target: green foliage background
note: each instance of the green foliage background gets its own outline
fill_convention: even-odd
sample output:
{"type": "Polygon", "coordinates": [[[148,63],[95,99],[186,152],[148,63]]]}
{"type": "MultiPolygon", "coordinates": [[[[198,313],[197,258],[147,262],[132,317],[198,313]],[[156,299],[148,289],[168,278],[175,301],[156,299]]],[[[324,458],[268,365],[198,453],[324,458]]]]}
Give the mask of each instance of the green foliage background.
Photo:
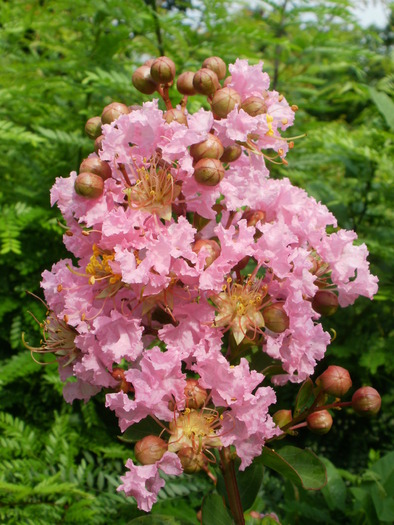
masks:
{"type": "MultiPolygon", "coordinates": [[[[380,417],[367,423],[349,412],[337,414],[331,434],[317,439],[304,434],[293,440],[293,444],[307,445],[327,458],[332,480],[324,493],[306,495],[267,472],[253,508],[261,512],[276,511],[284,524],[295,524],[306,518],[312,523],[341,523],[370,524],[390,522],[394,514],[384,483],[391,474],[382,472],[380,457],[393,466],[393,454],[386,456],[391,447],[393,428],[393,282],[393,183],[392,170],[394,125],[393,80],[393,4],[390,23],[385,29],[361,29],[351,14],[352,1],[274,1],[247,3],[218,0],[185,1],[125,0],[30,0],[2,1],[0,15],[0,242],[0,360],[0,522],[9,524],[98,523],[123,524],[140,515],[133,501],[115,492],[130,447],[117,439],[116,420],[102,409],[103,399],[70,407],[63,402],[56,366],[38,367],[20,342],[23,329],[29,342],[39,341],[39,330],[29,311],[41,320],[46,313],[38,301],[26,294],[26,289],[39,295],[40,273],[65,255],[59,213],[49,205],[49,190],[57,176],[68,176],[93,149],[83,130],[86,119],[101,113],[103,107],[114,100],[131,105],[147,99],[131,86],[131,73],[146,59],[166,53],[176,62],[178,71],[198,68],[205,57],[218,54],[229,64],[238,56],[256,62],[262,59],[275,87],[300,108],[291,135],[307,134],[288,156],[288,168],[272,166],[273,177],[287,176],[329,207],[337,216],[340,226],[354,229],[369,248],[372,269],[380,278],[380,291],[375,301],[362,300],[324,322],[338,333],[317,373],[331,362],[349,368],[355,388],[369,383],[380,391],[384,400],[380,417]],[[374,500],[374,483],[380,488],[374,500]]],[[[211,488],[204,477],[187,477],[167,483],[153,512],[179,519],[176,523],[195,523],[202,496],[211,488]]],[[[290,408],[296,391],[294,386],[279,395],[281,408],[290,408]]],[[[192,110],[202,102],[196,97],[192,110]]]]}

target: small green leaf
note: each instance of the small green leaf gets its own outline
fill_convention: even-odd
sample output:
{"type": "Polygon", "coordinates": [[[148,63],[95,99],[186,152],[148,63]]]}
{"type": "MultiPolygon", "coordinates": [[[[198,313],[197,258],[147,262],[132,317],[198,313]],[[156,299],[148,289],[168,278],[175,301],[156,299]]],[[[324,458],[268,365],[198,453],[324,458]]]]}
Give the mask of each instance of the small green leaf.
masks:
{"type": "Polygon", "coordinates": [[[144,437],[148,435],[159,435],[162,430],[163,430],[158,423],[151,418],[146,418],[140,422],[135,424],[131,426],[120,436],[118,436],[118,439],[126,443],[134,443],[138,441],[144,437]]]}
{"type": "Polygon", "coordinates": [[[261,458],[264,465],[268,466],[288,479],[296,485],[302,487],[307,490],[319,490],[325,486],[327,482],[327,476],[325,466],[317,456],[311,450],[303,450],[293,446],[287,446],[282,448],[277,452],[265,446],[261,458]]]}
{"type": "Polygon", "coordinates": [[[394,132],[394,104],[387,94],[383,92],[378,91],[372,87],[369,87],[370,94],[373,101],[391,129],[394,132]]]}
{"type": "Polygon", "coordinates": [[[236,474],[239,491],[243,510],[245,511],[251,508],[256,498],[262,483],[264,468],[262,464],[257,462],[255,462],[243,471],[238,471],[236,474]]]}
{"type": "Polygon", "coordinates": [[[210,494],[203,499],[202,514],[202,525],[231,525],[234,523],[229,513],[224,504],[222,497],[217,494],[210,494]]]}
{"type": "Polygon", "coordinates": [[[322,489],[322,493],[330,510],[338,509],[344,511],[345,511],[346,507],[346,486],[342,478],[333,464],[328,460],[324,458],[320,458],[326,467],[327,475],[327,482],[326,486],[322,489]]]}
{"type": "Polygon", "coordinates": [[[312,381],[309,377],[302,385],[299,391],[297,396],[296,401],[294,412],[294,416],[297,416],[309,408],[312,404],[315,399],[313,392],[314,386],[312,381]]]}

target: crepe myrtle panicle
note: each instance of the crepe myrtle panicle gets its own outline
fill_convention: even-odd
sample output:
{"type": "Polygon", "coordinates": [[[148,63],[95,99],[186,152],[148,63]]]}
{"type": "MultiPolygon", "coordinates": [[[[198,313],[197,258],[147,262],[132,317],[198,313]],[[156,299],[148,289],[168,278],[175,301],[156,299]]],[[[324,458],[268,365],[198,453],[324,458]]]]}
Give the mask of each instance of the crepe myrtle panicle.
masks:
{"type": "MultiPolygon", "coordinates": [[[[157,93],[158,97],[139,106],[115,102],[105,107],[101,117],[89,118],[85,130],[96,148],[69,177],[57,178],[51,192],[51,203],[59,207],[65,222],[64,242],[74,259],[61,260],[41,276],[48,315],[42,326],[44,339],[38,348],[25,343],[35,355],[52,353],[58,363],[66,400],[87,399],[104,389],[107,407],[117,415],[122,433],[148,418],[155,420],[161,431],[148,435],[136,445],[135,460],[129,459],[119,489],[137,500],[139,508],[149,512],[164,481],[158,473],[173,475],[203,471],[215,480],[214,467],[220,455],[224,465],[229,451],[238,458],[243,471],[270,441],[303,424],[319,434],[328,431],[332,423],[329,411],[323,412],[320,401],[309,410],[307,424],[287,409],[273,419],[268,410],[277,402],[272,385],[307,381],[332,339],[319,322],[321,315],[332,315],[340,307],[351,305],[360,294],[371,299],[377,291],[377,278],[370,274],[366,245],[355,245],[356,233],[338,228],[335,218],[326,207],[286,179],[270,179],[269,167],[272,162],[287,165],[286,155],[294,145],[294,138],[282,135],[293,123],[297,106],[289,104],[283,95],[269,88],[270,80],[261,63],[253,65],[239,59],[228,67],[220,57],[208,57],[199,70],[176,74],[174,62],[165,56],[141,64],[131,78],[136,89],[145,94],[157,93]],[[188,98],[196,94],[206,97],[208,108],[189,113],[188,98]],[[260,369],[254,356],[263,354],[272,367],[260,369]],[[177,107],[172,106],[171,91],[178,91],[182,99],[177,107]]],[[[351,384],[350,376],[338,368],[320,376],[316,395],[343,395],[351,384]]],[[[354,410],[376,412],[369,394],[353,398],[354,410]]]]}

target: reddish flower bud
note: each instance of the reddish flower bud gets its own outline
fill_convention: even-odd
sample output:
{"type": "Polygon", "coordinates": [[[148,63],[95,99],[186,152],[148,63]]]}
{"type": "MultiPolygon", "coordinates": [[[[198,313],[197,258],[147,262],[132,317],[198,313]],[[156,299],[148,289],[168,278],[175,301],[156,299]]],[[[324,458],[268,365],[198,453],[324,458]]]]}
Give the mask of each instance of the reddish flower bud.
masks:
{"type": "Polygon", "coordinates": [[[352,385],[352,381],[349,372],[345,369],[339,366],[331,365],[316,379],[316,385],[320,386],[322,390],[326,393],[337,397],[341,397],[346,394],[352,385]]]}
{"type": "Polygon", "coordinates": [[[379,411],[381,407],[381,398],[378,392],[373,387],[367,386],[359,389],[353,394],[352,401],[352,407],[358,415],[369,417],[376,415],[379,411]]]}
{"type": "Polygon", "coordinates": [[[155,59],[151,66],[150,72],[153,79],[157,84],[169,84],[174,80],[175,76],[175,65],[173,61],[169,58],[165,56],[162,56],[156,59],[155,59]]]}
{"type": "Polygon", "coordinates": [[[267,107],[265,102],[263,98],[256,96],[250,96],[242,102],[241,107],[243,110],[251,116],[256,116],[267,112],[267,107]]]}
{"type": "Polygon", "coordinates": [[[207,256],[205,260],[205,264],[204,268],[208,267],[219,257],[220,253],[220,247],[218,243],[214,240],[198,239],[194,244],[192,248],[193,251],[198,254],[203,248],[207,254],[207,256]]]}
{"type": "Polygon", "coordinates": [[[132,76],[132,82],[135,88],[139,91],[145,94],[152,94],[157,89],[157,85],[151,76],[150,70],[150,66],[144,65],[136,69],[132,76]]]}
{"type": "Polygon", "coordinates": [[[292,421],[292,412],[291,410],[281,409],[283,410],[278,410],[272,417],[274,422],[279,428],[283,428],[286,425],[292,421]]]}
{"type": "Polygon", "coordinates": [[[154,58],[146,60],[143,64],[144,65],[151,67],[153,63],[154,63],[156,59],[154,58]]]}
{"type": "Polygon", "coordinates": [[[321,411],[314,412],[308,416],[306,420],[308,429],[316,434],[322,435],[328,433],[332,427],[333,421],[331,414],[326,410],[319,410],[321,411]]]}
{"type": "Polygon", "coordinates": [[[227,163],[236,161],[240,157],[242,153],[242,149],[240,145],[234,143],[233,145],[227,146],[224,150],[223,154],[220,158],[221,161],[227,163]]]}
{"type": "Polygon", "coordinates": [[[227,68],[225,63],[221,58],[216,56],[212,56],[204,60],[204,61],[201,67],[210,69],[215,72],[219,80],[223,79],[226,75],[227,68]]]}
{"type": "Polygon", "coordinates": [[[156,436],[152,435],[148,435],[136,443],[135,446],[134,451],[136,459],[143,465],[150,465],[155,463],[161,459],[167,450],[168,446],[166,442],[162,439],[156,436]]]}
{"type": "Polygon", "coordinates": [[[220,159],[224,151],[223,146],[219,138],[214,135],[210,133],[207,135],[207,139],[199,143],[191,145],[190,150],[190,154],[193,158],[195,162],[203,158],[209,158],[220,159]]]}
{"type": "Polygon", "coordinates": [[[187,447],[185,446],[180,449],[177,454],[181,462],[184,472],[190,474],[200,471],[203,467],[207,461],[205,457],[202,453],[197,454],[194,452],[192,447],[187,447]]]}
{"type": "Polygon", "coordinates": [[[104,181],[99,175],[92,173],[85,172],[78,175],[75,181],[74,187],[77,194],[81,196],[94,199],[99,197],[102,195],[104,187],[104,181]]]}
{"type": "Polygon", "coordinates": [[[230,84],[232,81],[232,76],[228,76],[227,79],[226,77],[223,83],[223,87],[227,87],[229,83],[230,84]]]}
{"type": "Polygon", "coordinates": [[[243,213],[242,218],[242,219],[246,219],[247,223],[247,226],[255,226],[259,222],[264,222],[265,220],[266,215],[264,211],[260,210],[248,210],[243,213]]]}
{"type": "Polygon", "coordinates": [[[113,102],[105,107],[102,112],[101,119],[103,124],[109,124],[119,118],[119,116],[123,114],[127,114],[131,111],[129,109],[125,104],[117,102],[113,102]]]}
{"type": "Polygon", "coordinates": [[[102,151],[102,143],[104,139],[104,137],[105,136],[101,135],[95,139],[94,148],[95,152],[98,154],[101,149],[102,151]]]}
{"type": "Polygon", "coordinates": [[[196,93],[196,91],[193,85],[193,80],[195,73],[190,71],[186,71],[180,75],[179,76],[177,80],[177,88],[180,94],[186,95],[188,96],[197,94],[196,93]]]}
{"type": "Polygon", "coordinates": [[[175,108],[169,110],[165,112],[164,117],[164,118],[168,124],[174,121],[178,122],[182,124],[187,125],[187,119],[186,115],[180,110],[175,108]]]}
{"type": "Polygon", "coordinates": [[[233,89],[228,87],[223,88],[218,90],[214,95],[211,104],[212,111],[219,117],[224,118],[234,109],[236,105],[241,105],[241,97],[238,92],[233,89]]]}
{"type": "Polygon", "coordinates": [[[224,176],[225,172],[222,164],[219,159],[215,159],[204,158],[199,160],[195,166],[194,173],[194,177],[197,182],[203,185],[210,186],[214,186],[220,183],[224,176]]]}
{"type": "Polygon", "coordinates": [[[113,376],[115,380],[119,381],[119,390],[125,392],[123,393],[127,393],[133,391],[133,387],[132,387],[131,383],[128,382],[125,377],[125,370],[124,370],[120,368],[116,368],[112,370],[112,376],[113,376]]]}
{"type": "Polygon", "coordinates": [[[101,129],[102,125],[101,117],[92,117],[86,122],[85,127],[85,131],[89,138],[93,140],[94,140],[99,136],[101,135],[102,131],[101,129]]]}
{"type": "Polygon", "coordinates": [[[281,333],[285,331],[289,326],[289,319],[284,309],[284,302],[278,302],[269,306],[262,311],[263,316],[266,328],[270,330],[275,333],[281,333]]]}
{"type": "Polygon", "coordinates": [[[329,290],[320,290],[316,292],[316,293],[312,301],[312,308],[318,313],[325,316],[330,316],[334,314],[337,310],[339,304],[337,295],[333,292],[329,290]]]}
{"type": "Polygon", "coordinates": [[[207,399],[208,395],[207,391],[199,385],[197,380],[193,379],[187,379],[187,384],[184,390],[186,398],[186,407],[190,409],[198,409],[203,407],[207,399]]]}
{"type": "Polygon", "coordinates": [[[79,169],[79,173],[87,172],[94,173],[98,175],[105,180],[111,177],[112,174],[111,169],[108,163],[102,160],[97,157],[90,157],[83,160],[81,164],[79,169]]]}
{"type": "Polygon", "coordinates": [[[212,95],[216,90],[220,88],[219,80],[215,72],[210,69],[206,68],[202,68],[195,73],[193,79],[193,86],[196,91],[201,94],[206,95],[212,95]]]}

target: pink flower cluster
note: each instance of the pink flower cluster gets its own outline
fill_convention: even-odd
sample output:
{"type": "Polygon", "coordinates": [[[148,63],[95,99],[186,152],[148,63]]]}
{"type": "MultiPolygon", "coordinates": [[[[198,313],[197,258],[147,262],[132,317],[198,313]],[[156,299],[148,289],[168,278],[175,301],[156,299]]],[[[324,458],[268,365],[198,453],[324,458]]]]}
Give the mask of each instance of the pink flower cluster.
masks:
{"type": "Polygon", "coordinates": [[[355,233],[339,229],[333,216],[326,207],[286,180],[270,179],[267,165],[272,156],[284,162],[290,143],[280,135],[294,121],[294,111],[279,93],[269,90],[269,78],[260,64],[251,67],[246,60],[238,60],[230,67],[231,77],[226,84],[240,95],[241,101],[264,94],[265,112],[252,116],[238,105],[224,118],[217,118],[212,111],[201,109],[192,115],[183,107],[186,123],[166,121],[157,100],[145,104],[103,126],[103,140],[99,158],[109,164],[113,176],[105,180],[101,196],[89,199],[75,192],[76,173],[57,179],[51,193],[51,202],[60,208],[68,227],[63,241],[76,260],[62,260],[43,273],[42,285],[55,329],[57,343],[51,347],[57,356],[66,401],[85,400],[105,388],[107,406],[116,413],[122,431],[150,416],[167,428],[168,449],[159,461],[138,467],[130,460],[120,490],[135,497],[140,508],[149,511],[163,482],[158,471],[178,475],[194,466],[206,469],[213,447],[234,446],[243,470],[259,455],[265,442],[279,432],[267,410],[276,401],[272,386],[263,386],[264,371],[252,369],[250,354],[264,351],[283,371],[272,379],[277,383],[302,381],[313,373],[316,362],[322,358],[331,339],[319,322],[320,314],[311,307],[315,295],[323,289],[335,294],[342,307],[352,304],[359,294],[371,298],[377,292],[377,279],[369,273],[366,245],[354,245],[355,233]],[[243,150],[237,161],[223,162],[225,176],[215,184],[203,184],[194,176],[196,161],[191,154],[191,146],[205,142],[213,134],[226,149],[235,145],[243,150]],[[191,379],[206,394],[202,403],[193,403],[186,393],[191,379]],[[199,442],[198,451],[190,434],[199,442]]]}

